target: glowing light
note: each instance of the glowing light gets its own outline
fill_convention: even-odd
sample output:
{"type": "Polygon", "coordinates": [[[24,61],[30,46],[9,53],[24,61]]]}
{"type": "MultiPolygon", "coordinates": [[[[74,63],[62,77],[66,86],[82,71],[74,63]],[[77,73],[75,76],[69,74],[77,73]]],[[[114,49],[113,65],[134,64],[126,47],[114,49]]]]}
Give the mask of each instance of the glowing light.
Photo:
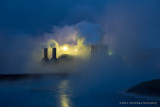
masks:
{"type": "Polygon", "coordinates": [[[67,50],[69,49],[65,46],[64,45],[63,50],[67,51],[65,50],[67,50]]]}
{"type": "Polygon", "coordinates": [[[68,89],[69,91],[69,82],[66,80],[65,80],[61,82],[59,86],[59,94],[60,100],[59,98],[61,105],[61,107],[72,107],[70,106],[71,100],[70,102],[70,97],[67,92],[68,89]]]}
{"type": "Polygon", "coordinates": [[[66,95],[62,95],[61,98],[61,103],[62,107],[70,107],[69,104],[69,103],[68,99],[66,95]]]}
{"type": "MultiPolygon", "coordinates": [[[[57,50],[57,58],[62,55],[65,54],[76,56],[78,56],[85,59],[90,56],[90,51],[89,51],[91,47],[89,45],[85,45],[84,43],[85,39],[83,38],[77,38],[75,41],[76,44],[66,44],[66,43],[62,45],[61,45],[56,41],[52,39],[48,40],[46,44],[45,42],[45,46],[47,46],[48,50],[48,57],[51,58],[52,58],[52,48],[56,48],[57,50]]],[[[43,59],[43,52],[42,50],[41,56],[43,59]]]]}
{"type": "Polygon", "coordinates": [[[78,49],[74,49],[75,52],[78,52],[78,49]]]}
{"type": "Polygon", "coordinates": [[[109,51],[108,54],[109,55],[111,56],[113,54],[112,51],[109,51]]]}

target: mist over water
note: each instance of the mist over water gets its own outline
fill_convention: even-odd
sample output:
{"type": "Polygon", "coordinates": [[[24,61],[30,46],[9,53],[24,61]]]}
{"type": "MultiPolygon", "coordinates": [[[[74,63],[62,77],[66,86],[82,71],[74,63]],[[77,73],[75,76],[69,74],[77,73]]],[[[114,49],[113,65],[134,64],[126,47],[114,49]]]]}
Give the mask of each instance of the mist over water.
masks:
{"type": "MultiPolygon", "coordinates": [[[[20,6],[17,3],[11,6],[11,2],[1,2],[5,5],[1,7],[3,12],[0,22],[4,22],[1,24],[0,37],[1,51],[0,53],[2,66],[0,67],[2,68],[1,72],[7,73],[16,72],[23,72],[25,69],[17,71],[17,66],[20,68],[29,64],[34,65],[30,62],[38,61],[42,55],[42,50],[46,45],[46,41],[50,39],[54,39],[60,44],[67,43],[74,44],[77,37],[85,37],[85,43],[88,44],[97,43],[108,44],[110,50],[114,53],[118,54],[125,59],[127,58],[128,63],[148,63],[149,66],[154,58],[154,66],[159,66],[159,57],[160,47],[159,43],[160,37],[159,39],[160,20],[159,22],[160,15],[158,14],[159,6],[159,1],[148,1],[150,0],[142,1],[137,0],[131,1],[123,1],[119,2],[115,0],[97,1],[92,2],[88,1],[71,2],[66,4],[66,1],[60,3],[56,6],[48,6],[42,6],[43,2],[35,1],[31,10],[26,10],[26,5],[21,11],[17,9],[20,6]],[[24,16],[30,16],[29,11],[32,14],[37,13],[33,18],[21,18],[16,12],[23,13],[24,16]],[[9,17],[4,20],[7,12],[15,13],[15,16],[17,19],[10,17],[11,19],[9,21],[9,17]],[[51,9],[55,10],[56,7],[61,5],[62,4],[63,8],[59,10],[58,15],[52,13],[51,9]],[[43,10],[49,12],[42,16],[46,16],[37,18],[39,14],[41,16],[43,15],[36,10],[42,9],[45,7],[47,8],[43,10]],[[58,19],[60,13],[66,16],[58,19]],[[9,5],[14,9],[12,11],[11,8],[5,9],[9,5]],[[33,8],[36,3],[37,8],[33,8]],[[35,22],[35,18],[40,20],[35,22]],[[35,23],[30,26],[32,21],[35,23]],[[142,62],[138,60],[147,60],[142,62]],[[54,24],[55,20],[58,23],[54,24]],[[11,28],[15,25],[14,29],[11,28]],[[13,8],[17,5],[17,8],[13,8]],[[28,22],[27,24],[23,22],[28,22]],[[51,23],[48,25],[49,21],[51,23]],[[40,27],[36,27],[39,25],[40,27]],[[22,65],[21,67],[18,65],[22,65]],[[49,19],[52,18],[52,20],[49,19]]],[[[45,2],[45,4],[51,4],[53,3],[45,2]]],[[[23,3],[19,1],[19,4],[24,5],[23,3]]],[[[29,0],[26,4],[30,4],[29,0]]]]}
{"type": "MultiPolygon", "coordinates": [[[[121,101],[153,101],[143,98],[138,98],[122,95],[127,89],[141,82],[155,79],[159,79],[160,74],[160,43],[159,45],[160,37],[160,13],[159,15],[160,7],[160,2],[157,0],[140,0],[129,1],[125,0],[121,1],[113,0],[107,0],[97,1],[83,0],[74,2],[65,0],[62,2],[46,0],[45,6],[43,1],[36,0],[32,2],[29,0],[24,4],[22,1],[16,0],[15,4],[11,1],[6,0],[4,1],[0,1],[0,12],[2,12],[0,19],[1,24],[0,25],[0,73],[4,74],[43,73],[52,73],[64,71],[71,71],[69,75],[65,76],[46,76],[39,78],[31,78],[14,81],[0,81],[0,106],[5,107],[27,107],[31,106],[46,107],[88,107],[125,106],[118,103],[121,101]],[[81,59],[66,65],[44,69],[39,63],[42,58],[43,48],[48,47],[54,48],[56,46],[52,41],[49,45],[48,40],[56,40],[59,45],[67,44],[72,45],[76,44],[77,38],[85,38],[84,45],[99,44],[108,44],[108,57],[99,56],[95,58],[87,59],[83,60],[81,59]],[[27,7],[32,4],[30,9],[27,7]]],[[[141,105],[144,106],[156,106],[154,105],[141,105]]],[[[129,106],[138,106],[136,105],[126,105],[129,106]]]]}
{"type": "MultiPolygon", "coordinates": [[[[1,82],[1,89],[0,93],[1,97],[1,105],[6,107],[15,106],[19,107],[24,106],[24,107],[31,106],[38,106],[42,107],[46,106],[48,107],[52,106],[57,107],[68,107],[95,106],[99,106],[103,107],[108,106],[125,106],[118,103],[121,101],[154,101],[156,100],[138,98],[122,95],[127,89],[141,82],[159,78],[159,72],[155,70],[141,67],[130,66],[126,65],[122,59],[114,59],[115,56],[111,56],[105,60],[101,60],[95,61],[92,60],[83,64],[79,66],[75,72],[67,76],[45,76],[41,78],[31,78],[14,81],[1,82]],[[13,98],[10,96],[18,96],[13,98]],[[7,103],[9,99],[10,103],[7,103]]],[[[143,106],[156,106],[154,105],[140,105],[143,106]]],[[[135,105],[125,105],[128,106],[137,106],[135,105]]]]}

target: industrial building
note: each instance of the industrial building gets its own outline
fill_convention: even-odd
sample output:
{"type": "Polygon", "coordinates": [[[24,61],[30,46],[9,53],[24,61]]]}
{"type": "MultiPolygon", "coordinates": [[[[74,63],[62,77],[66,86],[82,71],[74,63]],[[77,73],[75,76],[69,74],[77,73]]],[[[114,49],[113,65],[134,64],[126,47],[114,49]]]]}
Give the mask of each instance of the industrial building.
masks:
{"type": "MultiPolygon", "coordinates": [[[[68,54],[64,54],[60,55],[57,59],[57,52],[56,48],[52,48],[52,57],[50,60],[48,57],[48,48],[44,48],[44,56],[42,60],[42,62],[46,64],[50,63],[51,64],[58,64],[62,62],[69,62],[75,59],[76,57],[77,56],[73,56],[68,54]]],[[[105,57],[108,55],[108,46],[106,45],[91,45],[90,48],[91,46],[90,50],[87,51],[90,51],[90,58],[105,57]]]]}

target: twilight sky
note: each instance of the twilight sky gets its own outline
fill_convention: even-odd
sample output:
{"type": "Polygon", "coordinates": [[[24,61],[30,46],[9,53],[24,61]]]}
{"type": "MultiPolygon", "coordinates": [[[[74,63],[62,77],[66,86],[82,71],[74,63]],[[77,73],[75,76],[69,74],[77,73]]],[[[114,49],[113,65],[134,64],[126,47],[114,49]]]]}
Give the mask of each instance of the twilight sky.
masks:
{"type": "Polygon", "coordinates": [[[159,55],[160,49],[160,0],[0,0],[0,45],[1,49],[0,54],[0,68],[5,69],[10,67],[8,66],[13,66],[15,69],[18,65],[18,63],[21,64],[26,61],[34,49],[33,48],[37,46],[37,50],[41,48],[37,43],[39,43],[39,38],[43,37],[45,34],[54,35],[53,31],[58,32],[53,28],[57,28],[65,34],[62,29],[70,28],[74,29],[75,26],[82,26],[79,28],[83,31],[79,33],[90,35],[85,38],[89,40],[96,39],[100,36],[104,36],[103,41],[107,43],[110,48],[123,55],[127,55],[132,56],[133,60],[136,53],[142,53],[145,49],[153,49],[153,51],[149,50],[149,52],[153,53],[153,56],[159,55]],[[6,62],[5,58],[10,59],[6,62]],[[87,25],[83,24],[84,21],[87,25]],[[95,30],[98,28],[101,30],[95,30]],[[21,60],[25,58],[25,61],[21,60]],[[93,33],[98,32],[99,33],[93,33]]]}
{"type": "Polygon", "coordinates": [[[0,31],[3,32],[11,32],[32,34],[37,33],[45,32],[51,29],[53,25],[56,25],[61,26],[66,25],[75,24],[81,21],[89,21],[94,22],[100,24],[107,24],[103,26],[107,26],[108,30],[114,29],[113,30],[117,29],[116,26],[119,26],[120,23],[122,27],[126,27],[133,24],[133,27],[143,27],[142,30],[147,30],[154,27],[154,31],[158,29],[159,32],[160,24],[160,13],[159,15],[160,9],[160,1],[158,0],[1,0],[0,3],[0,31]],[[127,25],[127,23],[130,24],[130,25],[127,25]]]}
{"type": "Polygon", "coordinates": [[[109,1],[104,0],[98,1],[100,0],[33,0],[1,0],[0,3],[0,28],[1,30],[12,31],[20,32],[33,33],[37,32],[41,30],[45,30],[49,28],[54,25],[72,24],[82,20],[92,20],[92,14],[94,14],[94,11],[100,11],[104,9],[108,2],[109,1]]]}

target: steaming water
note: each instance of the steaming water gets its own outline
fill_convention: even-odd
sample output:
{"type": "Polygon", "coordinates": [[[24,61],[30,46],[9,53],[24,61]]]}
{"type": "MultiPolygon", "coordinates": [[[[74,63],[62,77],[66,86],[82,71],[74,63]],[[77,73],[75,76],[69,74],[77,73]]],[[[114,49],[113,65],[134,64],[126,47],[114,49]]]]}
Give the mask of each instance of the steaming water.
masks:
{"type": "Polygon", "coordinates": [[[155,73],[146,73],[143,78],[139,78],[142,76],[135,75],[128,73],[128,77],[124,77],[112,75],[106,77],[106,81],[102,82],[98,82],[101,83],[99,86],[95,85],[96,89],[93,84],[97,84],[95,83],[88,83],[82,82],[82,84],[80,79],[82,75],[77,75],[72,78],[71,76],[61,77],[53,77],[55,76],[32,79],[28,79],[16,81],[1,81],[0,84],[0,107],[116,107],[127,106],[129,107],[134,106],[149,107],[153,107],[156,105],[128,105],[118,104],[121,102],[137,102],[156,101],[158,100],[142,97],[134,97],[127,94],[127,95],[123,94],[124,91],[128,88],[132,86],[145,80],[149,80],[158,78],[158,75],[155,73]],[[83,84],[88,84],[86,85],[83,84]]]}

